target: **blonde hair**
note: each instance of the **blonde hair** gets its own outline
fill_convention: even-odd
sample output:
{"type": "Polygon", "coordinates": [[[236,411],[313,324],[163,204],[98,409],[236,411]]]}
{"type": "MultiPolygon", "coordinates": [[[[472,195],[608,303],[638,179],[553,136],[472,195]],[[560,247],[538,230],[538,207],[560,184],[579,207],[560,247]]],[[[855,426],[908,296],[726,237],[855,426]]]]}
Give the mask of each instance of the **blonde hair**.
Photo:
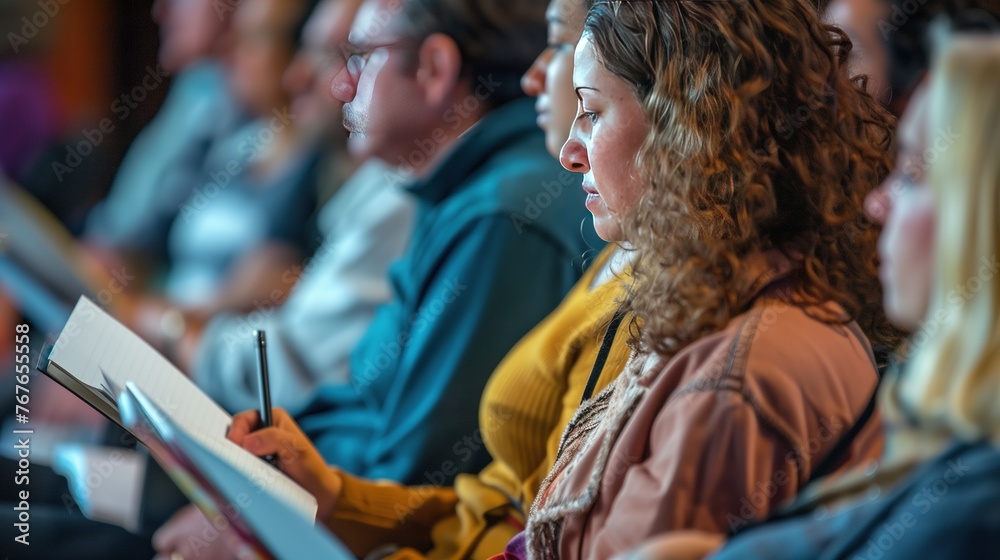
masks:
{"type": "Polygon", "coordinates": [[[1000,272],[993,267],[1000,254],[1000,67],[1000,38],[966,38],[955,39],[936,62],[928,95],[928,150],[925,154],[929,181],[937,203],[936,261],[932,291],[925,322],[913,338],[909,364],[901,377],[888,385],[882,399],[890,422],[906,417],[922,431],[951,433],[965,439],[987,437],[1000,442],[1000,272]]]}

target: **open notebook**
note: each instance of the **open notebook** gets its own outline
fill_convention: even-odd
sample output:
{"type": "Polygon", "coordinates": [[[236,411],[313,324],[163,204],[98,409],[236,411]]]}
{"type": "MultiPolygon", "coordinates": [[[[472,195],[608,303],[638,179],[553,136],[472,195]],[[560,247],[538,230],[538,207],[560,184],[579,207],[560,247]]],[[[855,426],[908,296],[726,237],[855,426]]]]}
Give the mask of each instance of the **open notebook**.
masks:
{"type": "Polygon", "coordinates": [[[354,559],[350,551],[326,531],[313,525],[312,518],[305,518],[263,490],[259,481],[245,476],[202,444],[200,440],[176,424],[135,384],[128,382],[118,401],[124,422],[129,429],[149,441],[152,454],[181,489],[218,528],[230,526],[240,538],[240,557],[293,559],[308,558],[321,558],[325,560],[354,559]]]}
{"type": "MultiPolygon", "coordinates": [[[[127,429],[119,413],[117,398],[128,382],[145,394],[164,416],[222,461],[251,480],[258,481],[265,490],[308,519],[314,519],[318,508],[315,498],[282,473],[230,441],[225,436],[233,418],[153,348],[87,298],[81,297],[61,333],[47,355],[43,352],[38,369],[71,391],[110,419],[127,429]]],[[[134,434],[143,443],[150,446],[141,434],[134,434]]]]}

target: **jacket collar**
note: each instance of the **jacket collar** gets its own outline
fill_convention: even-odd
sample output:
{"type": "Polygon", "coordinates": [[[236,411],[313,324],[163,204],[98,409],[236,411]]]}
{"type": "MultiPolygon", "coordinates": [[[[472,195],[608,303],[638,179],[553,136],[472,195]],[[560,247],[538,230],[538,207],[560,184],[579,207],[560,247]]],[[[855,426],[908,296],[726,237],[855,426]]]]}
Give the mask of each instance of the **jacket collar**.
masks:
{"type": "Polygon", "coordinates": [[[488,159],[505,146],[516,141],[526,133],[537,130],[533,101],[528,98],[521,98],[509,102],[493,110],[463,134],[458,143],[433,171],[424,178],[418,180],[407,187],[410,192],[423,201],[432,204],[438,203],[448,197],[463,184],[466,179],[488,159]]]}
{"type": "Polygon", "coordinates": [[[768,291],[776,284],[789,278],[794,271],[795,267],[791,260],[782,252],[776,249],[752,254],[745,258],[736,284],[739,292],[745,294],[744,308],[749,308],[764,292],[768,291]]]}

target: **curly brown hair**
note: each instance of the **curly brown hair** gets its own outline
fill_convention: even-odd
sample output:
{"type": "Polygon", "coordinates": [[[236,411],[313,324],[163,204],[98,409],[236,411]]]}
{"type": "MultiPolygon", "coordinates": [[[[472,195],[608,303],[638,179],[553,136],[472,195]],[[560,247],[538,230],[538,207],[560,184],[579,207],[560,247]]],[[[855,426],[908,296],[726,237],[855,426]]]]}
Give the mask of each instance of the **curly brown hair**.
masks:
{"type": "Polygon", "coordinates": [[[631,85],[644,108],[650,130],[635,162],[650,186],[636,210],[623,219],[623,232],[636,251],[633,286],[625,304],[633,314],[633,348],[669,357],[689,343],[721,328],[748,305],[748,295],[737,281],[746,256],[778,248],[796,264],[796,305],[837,301],[849,316],[817,317],[832,323],[856,319],[874,343],[894,345],[900,338],[884,316],[877,272],[876,231],[863,215],[863,199],[889,172],[893,117],[865,92],[863,79],[850,79],[846,62],[852,44],[840,29],[823,24],[810,0],[649,0],[597,3],[589,13],[584,32],[605,67],[631,85]]]}

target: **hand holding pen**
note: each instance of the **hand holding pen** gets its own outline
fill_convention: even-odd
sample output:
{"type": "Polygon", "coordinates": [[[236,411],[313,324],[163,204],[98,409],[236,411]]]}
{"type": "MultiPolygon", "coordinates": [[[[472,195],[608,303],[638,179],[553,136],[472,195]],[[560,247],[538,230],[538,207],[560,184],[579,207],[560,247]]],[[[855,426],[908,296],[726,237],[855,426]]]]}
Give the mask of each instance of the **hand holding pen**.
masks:
{"type": "Polygon", "coordinates": [[[338,469],[329,466],[312,443],[286,411],[280,408],[271,410],[266,353],[266,339],[263,331],[254,331],[254,341],[257,353],[260,396],[259,410],[243,412],[234,416],[227,437],[248,451],[265,459],[317,498],[319,519],[326,519],[339,496],[342,482],[338,469]]]}
{"type": "Polygon", "coordinates": [[[261,428],[261,419],[259,411],[253,410],[240,413],[234,416],[228,438],[248,451],[258,456],[275,455],[279,457],[281,470],[290,478],[316,497],[319,506],[317,519],[327,519],[339,495],[342,483],[339,470],[328,465],[320,453],[287,412],[280,408],[274,408],[273,413],[273,427],[261,428]]]}

